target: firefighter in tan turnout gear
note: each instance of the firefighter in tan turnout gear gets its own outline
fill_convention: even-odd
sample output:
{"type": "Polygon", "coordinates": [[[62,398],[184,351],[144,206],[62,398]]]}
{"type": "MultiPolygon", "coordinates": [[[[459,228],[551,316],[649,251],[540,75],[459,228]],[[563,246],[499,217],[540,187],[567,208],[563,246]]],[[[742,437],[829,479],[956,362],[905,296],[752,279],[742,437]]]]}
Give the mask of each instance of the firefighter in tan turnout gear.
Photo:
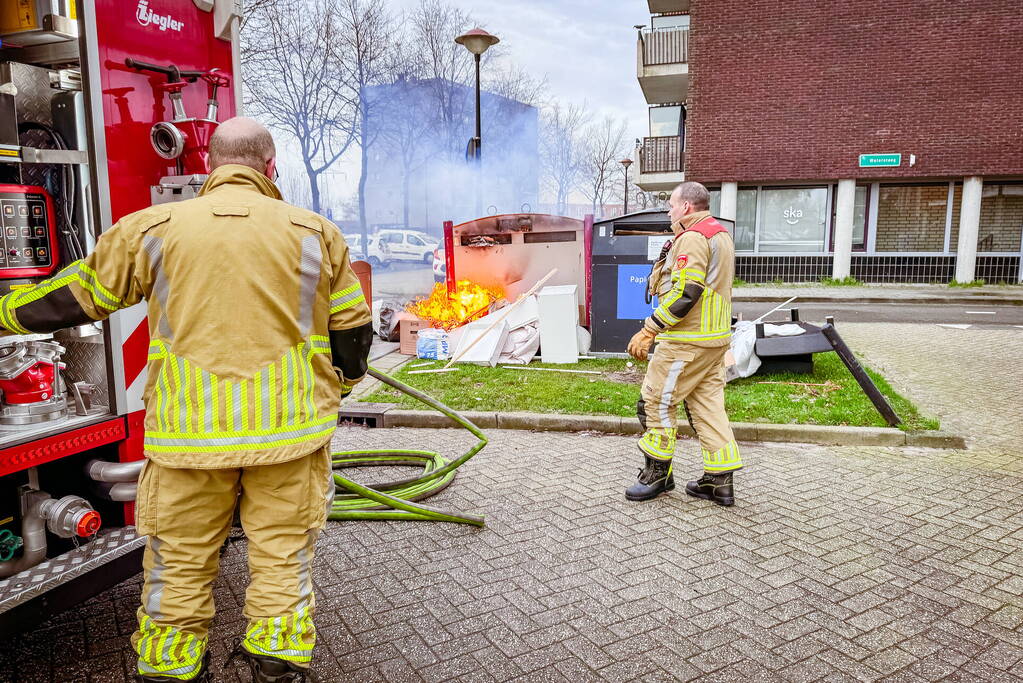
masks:
{"type": "Polygon", "coordinates": [[[732,235],[709,214],[709,192],[697,182],[681,183],[671,195],[669,214],[675,236],[654,266],[648,284],[650,294],[659,298],[659,305],[628,345],[628,352],[638,360],[646,360],[653,342],[657,343],[648,366],[637,411],[645,431],[638,445],[647,460],[636,483],[625,491],[627,500],[646,501],[675,488],[672,469],[679,406],[683,403],[700,440],[705,475],[686,485],[686,493],[724,505],[734,504],[732,473],[743,466],[724,406],[724,360],[731,338],[731,293],[735,264],[732,235]]]}
{"type": "Polygon", "coordinates": [[[208,630],[214,613],[212,586],[218,572],[218,559],[237,505],[248,543],[251,580],[246,597],[247,630],[235,650],[248,661],[256,681],[313,681],[309,668],[314,643],[312,563],[315,543],[334,495],[330,447],[340,400],[365,374],[372,335],[370,314],[339,228],[316,214],[284,203],[273,181],[276,151],[269,132],[252,119],[236,118],[221,123],[210,143],[211,173],[197,199],[152,207],[125,217],[99,239],[94,253],[38,285],[0,298],[0,324],[12,333],[46,332],[105,318],[118,309],[147,300],[150,340],[146,393],[145,450],[148,460],[140,477],[136,513],[138,534],[149,536],[144,558],[146,577],[133,645],[138,655],[138,681],[212,680],[207,649],[208,630]]]}

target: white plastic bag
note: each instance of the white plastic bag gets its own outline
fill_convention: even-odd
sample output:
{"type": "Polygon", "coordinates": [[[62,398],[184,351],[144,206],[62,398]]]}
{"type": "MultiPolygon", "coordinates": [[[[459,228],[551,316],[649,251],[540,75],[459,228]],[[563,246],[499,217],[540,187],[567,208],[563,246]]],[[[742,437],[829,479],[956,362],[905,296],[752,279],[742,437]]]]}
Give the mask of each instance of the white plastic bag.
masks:
{"type": "Polygon", "coordinates": [[[537,324],[533,323],[518,328],[510,332],[500,355],[499,362],[505,364],[529,364],[535,356],[539,348],[540,342],[539,332],[537,324]]]}
{"type": "Polygon", "coordinates": [[[726,377],[728,381],[741,377],[748,377],[754,374],[759,368],[761,364],[759,357],[755,355],[756,331],[755,323],[751,321],[740,321],[735,324],[731,339],[731,351],[735,361],[735,365],[730,367],[726,377]]]}

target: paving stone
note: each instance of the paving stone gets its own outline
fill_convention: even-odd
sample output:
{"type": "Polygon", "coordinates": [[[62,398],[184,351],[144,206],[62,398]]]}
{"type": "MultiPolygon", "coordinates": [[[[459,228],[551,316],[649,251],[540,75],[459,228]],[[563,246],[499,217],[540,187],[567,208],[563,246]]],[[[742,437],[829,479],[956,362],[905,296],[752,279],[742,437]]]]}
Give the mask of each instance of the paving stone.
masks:
{"type": "MultiPolygon", "coordinates": [[[[1023,462],[1017,455],[1023,424],[1003,417],[1023,404],[1023,383],[1004,369],[1023,356],[1023,334],[992,330],[936,330],[929,326],[841,324],[844,338],[948,429],[968,437],[968,450],[897,447],[744,444],[745,470],[736,476],[738,504],[728,510],[676,494],[634,506],[621,498],[639,463],[632,437],[488,430],[491,442],[430,505],[486,514],[487,527],[393,522],[331,523],[320,538],[314,572],[320,645],[312,666],[328,680],[440,681],[751,680],[1015,680],[1023,677],[1023,462]],[[788,484],[811,473],[812,485],[793,490],[788,484]],[[983,358],[961,353],[966,346],[986,349],[983,358]]],[[[0,681],[129,681],[134,662],[128,647],[141,583],[136,577],[0,645],[0,681]]],[[[219,611],[210,638],[215,668],[223,664],[231,639],[244,628],[245,540],[240,540],[225,551],[215,593],[219,611]]],[[[457,430],[367,429],[340,429],[337,448],[432,448],[452,458],[469,448],[474,438],[457,430]]],[[[699,471],[697,443],[682,438],[676,468],[682,478],[699,471]]],[[[366,482],[384,474],[369,469],[359,475],[366,482]]],[[[231,669],[223,680],[243,680],[231,669]]]]}

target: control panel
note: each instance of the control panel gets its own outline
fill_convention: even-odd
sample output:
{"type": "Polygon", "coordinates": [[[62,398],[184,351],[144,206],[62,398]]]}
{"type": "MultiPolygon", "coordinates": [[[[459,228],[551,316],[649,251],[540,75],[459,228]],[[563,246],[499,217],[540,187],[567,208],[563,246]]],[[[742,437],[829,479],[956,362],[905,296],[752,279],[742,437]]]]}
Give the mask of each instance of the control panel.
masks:
{"type": "Polygon", "coordinates": [[[53,273],[59,263],[59,255],[55,252],[58,242],[53,199],[42,187],[0,184],[0,232],[2,248],[0,252],[0,278],[33,277],[45,277],[53,273]]]}

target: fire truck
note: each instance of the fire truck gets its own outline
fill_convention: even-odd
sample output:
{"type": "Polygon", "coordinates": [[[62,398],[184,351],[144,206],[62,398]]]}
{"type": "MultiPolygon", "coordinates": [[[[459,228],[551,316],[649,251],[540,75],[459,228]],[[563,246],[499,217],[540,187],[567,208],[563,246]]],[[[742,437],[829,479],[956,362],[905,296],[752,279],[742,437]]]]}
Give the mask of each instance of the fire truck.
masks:
{"type": "MultiPolygon", "coordinates": [[[[0,294],[8,294],[48,278],[92,251],[98,237],[121,217],[152,204],[194,198],[208,173],[208,141],[218,122],[239,111],[239,11],[237,0],[3,0],[0,4],[0,274],[0,294]]],[[[46,335],[0,336],[0,633],[18,632],[139,572],[144,539],[134,535],[133,505],[143,458],[143,390],[149,342],[146,310],[142,304],[116,313],[107,320],[46,335]]]]}

